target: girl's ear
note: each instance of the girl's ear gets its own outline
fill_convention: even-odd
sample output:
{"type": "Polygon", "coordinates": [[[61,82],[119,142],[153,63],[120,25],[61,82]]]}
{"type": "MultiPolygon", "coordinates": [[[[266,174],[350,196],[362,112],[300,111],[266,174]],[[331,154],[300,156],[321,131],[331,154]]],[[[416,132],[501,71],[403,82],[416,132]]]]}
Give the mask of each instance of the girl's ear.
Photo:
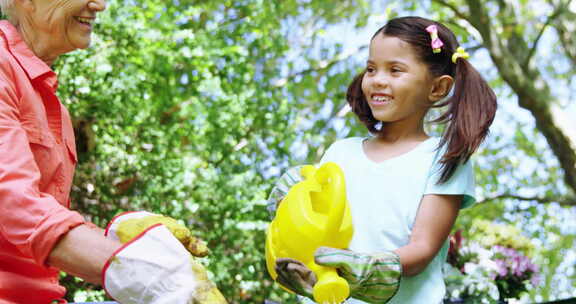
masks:
{"type": "Polygon", "coordinates": [[[447,96],[451,89],[454,82],[454,80],[451,76],[447,75],[441,75],[443,76],[436,77],[433,81],[432,87],[428,97],[431,102],[436,102],[442,99],[447,96]]]}

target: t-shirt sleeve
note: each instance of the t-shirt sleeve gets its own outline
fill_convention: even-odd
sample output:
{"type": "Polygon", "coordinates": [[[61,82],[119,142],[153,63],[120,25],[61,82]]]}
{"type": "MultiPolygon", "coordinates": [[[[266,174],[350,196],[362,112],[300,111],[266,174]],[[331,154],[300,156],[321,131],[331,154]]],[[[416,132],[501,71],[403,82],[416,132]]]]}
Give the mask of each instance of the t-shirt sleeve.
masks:
{"type": "Polygon", "coordinates": [[[433,166],[425,188],[424,195],[429,194],[454,195],[464,195],[461,206],[461,210],[468,207],[475,203],[475,182],[473,166],[473,161],[470,159],[469,161],[458,166],[458,167],[450,179],[444,183],[440,184],[437,183],[441,175],[441,166],[439,162],[435,162],[434,166],[433,166]]]}
{"type": "Polygon", "coordinates": [[[334,151],[336,143],[333,143],[327,148],[322,157],[320,161],[320,165],[321,165],[327,162],[334,161],[334,151]]]}
{"type": "Polygon", "coordinates": [[[327,162],[334,162],[339,163],[346,160],[346,157],[349,157],[351,152],[351,148],[357,144],[357,141],[361,141],[362,139],[352,137],[354,138],[347,138],[338,140],[333,143],[327,148],[322,157],[319,163],[321,165],[327,162]]]}

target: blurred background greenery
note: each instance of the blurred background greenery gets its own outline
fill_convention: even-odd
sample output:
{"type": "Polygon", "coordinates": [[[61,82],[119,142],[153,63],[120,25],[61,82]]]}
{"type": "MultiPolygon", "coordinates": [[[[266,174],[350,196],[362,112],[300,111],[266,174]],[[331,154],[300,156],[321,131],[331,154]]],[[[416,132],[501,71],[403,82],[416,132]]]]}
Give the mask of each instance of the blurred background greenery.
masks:
{"type": "MultiPolygon", "coordinates": [[[[392,16],[418,15],[439,21],[452,28],[472,56],[471,60],[498,93],[500,108],[491,134],[475,158],[479,204],[461,214],[456,228],[467,230],[474,218],[515,226],[534,243],[534,256],[543,274],[542,284],[525,295],[525,301],[544,301],[575,296],[576,176],[576,80],[576,0],[444,0],[420,1],[223,0],[109,0],[108,10],[99,17],[92,48],[62,57],[55,66],[60,81],[59,94],[73,116],[78,145],[79,163],[73,190],[73,207],[102,227],[117,212],[143,209],[179,218],[208,243],[213,253],[203,261],[230,303],[261,303],[268,299],[290,304],[295,299],[272,284],[266,271],[263,258],[264,234],[268,219],[264,200],[274,181],[288,166],[317,162],[327,146],[340,137],[368,135],[345,106],[345,88],[365,63],[370,36],[392,16]]],[[[63,274],[69,300],[102,300],[105,294],[100,289],[63,274]]]]}

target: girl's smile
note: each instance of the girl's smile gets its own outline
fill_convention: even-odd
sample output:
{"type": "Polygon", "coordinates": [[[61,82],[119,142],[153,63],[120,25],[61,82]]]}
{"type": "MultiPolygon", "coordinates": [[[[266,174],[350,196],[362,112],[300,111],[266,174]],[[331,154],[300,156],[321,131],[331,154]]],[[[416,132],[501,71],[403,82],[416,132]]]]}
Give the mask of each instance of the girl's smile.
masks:
{"type": "Polygon", "coordinates": [[[390,104],[393,102],[393,96],[390,95],[385,93],[373,93],[368,100],[368,101],[373,107],[384,106],[390,104]]]}

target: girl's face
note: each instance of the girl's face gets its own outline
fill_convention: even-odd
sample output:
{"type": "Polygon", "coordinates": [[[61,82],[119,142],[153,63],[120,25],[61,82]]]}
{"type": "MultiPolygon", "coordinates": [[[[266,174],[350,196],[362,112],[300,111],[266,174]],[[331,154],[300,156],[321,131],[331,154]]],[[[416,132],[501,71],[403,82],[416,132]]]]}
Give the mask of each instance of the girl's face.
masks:
{"type": "Polygon", "coordinates": [[[429,94],[432,87],[432,78],[429,74],[427,66],[419,60],[411,46],[397,37],[384,36],[380,32],[371,42],[369,50],[369,58],[367,62],[366,70],[362,80],[362,90],[374,117],[378,120],[386,123],[403,122],[416,126],[420,124],[430,105],[429,94]]]}

